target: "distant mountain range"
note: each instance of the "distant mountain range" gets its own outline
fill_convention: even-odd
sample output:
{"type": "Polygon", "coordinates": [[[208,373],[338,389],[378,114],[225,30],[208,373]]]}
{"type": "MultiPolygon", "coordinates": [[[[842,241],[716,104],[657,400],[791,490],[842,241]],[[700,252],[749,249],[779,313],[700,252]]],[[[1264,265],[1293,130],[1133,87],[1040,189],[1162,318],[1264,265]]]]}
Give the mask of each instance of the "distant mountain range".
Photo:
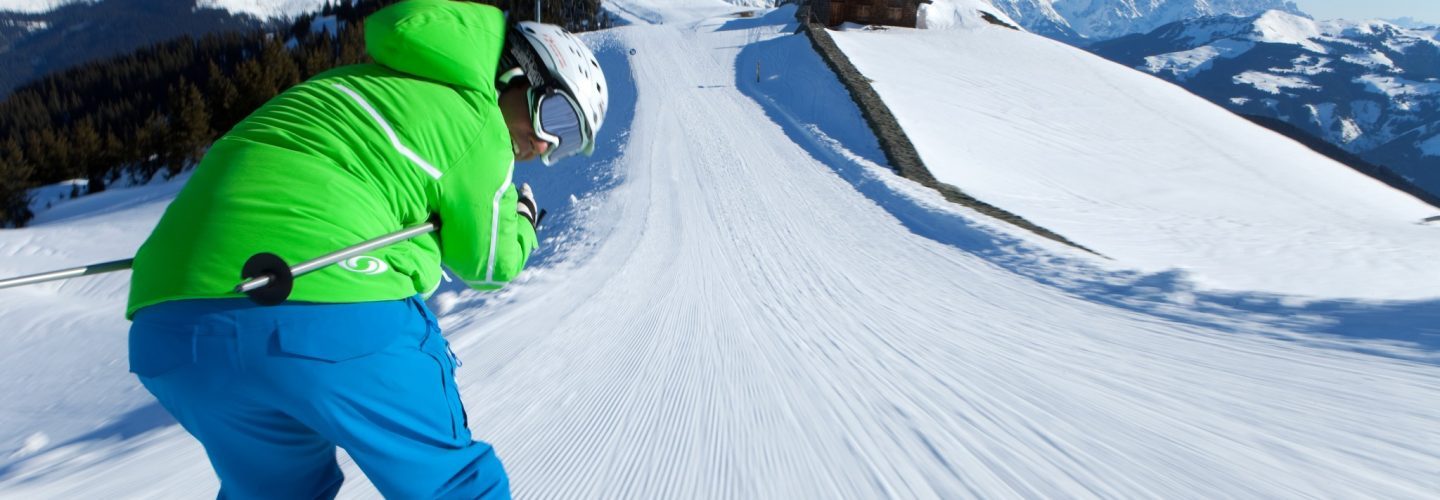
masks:
{"type": "Polygon", "coordinates": [[[1297,14],[1301,12],[1294,2],[1287,0],[987,0],[1028,30],[1049,37],[1081,45],[1089,41],[1110,39],[1134,33],[1147,33],[1161,26],[1178,21],[1216,15],[1253,15],[1269,10],[1280,10],[1297,14]]]}
{"type": "MultiPolygon", "coordinates": [[[[1432,193],[1440,194],[1440,46],[1436,28],[1408,28],[1389,22],[1316,22],[1306,16],[1289,0],[934,0],[927,8],[930,28],[957,25],[963,11],[982,10],[1034,32],[1081,46],[1113,60],[1165,78],[1238,113],[1281,120],[1371,162],[1389,167],[1432,193]]],[[[257,28],[270,21],[320,9],[325,0],[0,0],[0,99],[17,86],[50,72],[187,34],[195,36],[218,31],[257,28]]],[[[726,0],[737,5],[771,6],[776,0],[726,0]]],[[[1412,27],[1423,23],[1403,19],[1412,27]]]]}
{"type": "Polygon", "coordinates": [[[126,53],[143,46],[185,35],[198,36],[214,32],[258,28],[268,21],[320,10],[325,0],[0,0],[0,99],[18,86],[48,73],[107,56],[126,53]]]}
{"type": "Polygon", "coordinates": [[[1248,17],[1216,16],[1173,22],[1149,33],[1132,35],[1093,44],[1087,48],[1100,55],[1171,81],[1236,113],[1279,119],[1373,163],[1388,167],[1431,193],[1440,194],[1440,28],[1408,29],[1386,22],[1316,21],[1279,10],[1248,17]]]}
{"type": "Polygon", "coordinates": [[[73,3],[48,11],[36,13],[0,12],[0,97],[7,95],[16,87],[48,73],[100,58],[129,52],[137,48],[185,35],[196,36],[219,31],[248,29],[261,26],[263,22],[251,16],[237,15],[221,9],[196,7],[195,0],[106,0],[94,3],[73,3]]]}

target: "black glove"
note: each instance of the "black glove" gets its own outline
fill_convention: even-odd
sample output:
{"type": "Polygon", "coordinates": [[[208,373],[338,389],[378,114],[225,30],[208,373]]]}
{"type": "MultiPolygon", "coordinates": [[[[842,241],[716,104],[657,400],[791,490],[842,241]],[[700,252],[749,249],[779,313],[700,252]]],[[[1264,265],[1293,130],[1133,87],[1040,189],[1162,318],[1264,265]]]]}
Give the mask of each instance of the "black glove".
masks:
{"type": "Polygon", "coordinates": [[[523,183],[518,190],[517,212],[530,223],[537,233],[547,211],[538,208],[531,188],[527,183],[523,183]]]}

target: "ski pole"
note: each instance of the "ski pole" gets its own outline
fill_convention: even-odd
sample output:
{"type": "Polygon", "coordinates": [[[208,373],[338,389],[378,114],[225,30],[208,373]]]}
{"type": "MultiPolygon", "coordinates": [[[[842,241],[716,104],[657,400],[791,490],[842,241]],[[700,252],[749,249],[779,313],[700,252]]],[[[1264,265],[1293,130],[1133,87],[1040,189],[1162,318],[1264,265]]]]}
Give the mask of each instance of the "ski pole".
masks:
{"type": "Polygon", "coordinates": [[[436,231],[439,225],[435,221],[385,235],[291,266],[285,263],[281,257],[272,253],[264,252],[253,255],[243,266],[241,275],[246,280],[235,287],[234,292],[244,294],[259,305],[276,305],[285,301],[292,292],[295,278],[349,258],[363,254],[369,251],[424,234],[436,231]]]}
{"type": "Polygon", "coordinates": [[[134,259],[124,259],[35,274],[0,280],[0,289],[52,281],[62,280],[76,277],[100,274],[130,269],[134,259]]]}

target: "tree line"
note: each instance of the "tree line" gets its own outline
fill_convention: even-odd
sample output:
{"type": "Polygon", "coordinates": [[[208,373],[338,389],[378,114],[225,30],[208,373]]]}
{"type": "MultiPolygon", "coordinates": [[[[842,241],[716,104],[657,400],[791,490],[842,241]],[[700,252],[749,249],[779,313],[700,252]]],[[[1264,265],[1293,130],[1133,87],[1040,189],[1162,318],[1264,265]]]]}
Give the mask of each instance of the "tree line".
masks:
{"type": "MultiPolygon", "coordinates": [[[[370,61],[364,50],[362,18],[398,0],[341,1],[320,11],[254,31],[212,34],[197,38],[187,36],[143,48],[127,55],[96,61],[54,73],[18,88],[0,106],[0,225],[20,227],[33,217],[29,189],[72,179],[87,179],[87,188],[74,187],[71,196],[97,193],[123,179],[144,183],[159,174],[169,178],[194,165],[212,142],[264,103],[295,84],[334,67],[370,61]]],[[[599,7],[599,0],[551,0],[544,2],[543,19],[577,31],[608,27],[610,22],[599,7]]],[[[534,18],[533,1],[494,0],[481,2],[507,9],[516,20],[534,18]]]]}

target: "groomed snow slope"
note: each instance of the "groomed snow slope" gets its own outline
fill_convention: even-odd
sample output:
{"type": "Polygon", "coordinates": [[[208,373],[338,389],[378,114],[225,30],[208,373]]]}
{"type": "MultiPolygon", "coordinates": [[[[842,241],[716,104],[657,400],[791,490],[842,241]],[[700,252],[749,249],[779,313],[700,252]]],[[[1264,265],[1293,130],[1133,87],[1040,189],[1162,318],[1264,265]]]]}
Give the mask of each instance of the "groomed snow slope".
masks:
{"type": "Polygon", "coordinates": [[[1005,208],[1111,258],[1147,272],[1183,271],[1204,288],[1264,292],[1301,297],[1412,300],[1440,297],[1440,231],[1416,223],[1440,211],[1203,100],[1174,85],[1048,39],[1003,29],[989,28],[940,32],[902,29],[836,32],[833,37],[885,100],[936,177],[984,201],[1005,208]]]}
{"type": "MultiPolygon", "coordinates": [[[[432,301],[464,366],[459,382],[476,436],[494,443],[521,498],[920,498],[1076,496],[1188,498],[1334,496],[1420,497],[1433,492],[1433,473],[1440,465],[1440,370],[1425,361],[1436,346],[1322,334],[1339,325],[1423,332],[1436,304],[1346,304],[1302,310],[1250,296],[1172,301],[1178,281],[1096,270],[1085,256],[995,224],[894,176],[865,158],[874,152],[861,138],[825,133],[803,116],[859,116],[805,40],[768,19],[626,27],[591,36],[613,88],[611,113],[594,163],[518,170],[557,213],[536,268],[498,295],[446,289],[432,301]],[[813,90],[805,99],[777,99],[802,82],[813,90]],[[755,61],[774,73],[756,83],[755,61]]],[[[0,457],[40,431],[51,439],[0,461],[0,498],[191,498],[212,495],[216,486],[200,447],[158,411],[124,370],[123,274],[49,287],[0,291],[0,381],[31,380],[46,387],[7,386],[0,457]],[[47,407],[45,403],[93,385],[106,387],[106,407],[47,407]],[[58,431],[61,412],[93,429],[58,431]],[[44,345],[17,353],[17,337],[44,345]]],[[[144,234],[123,228],[153,223],[163,202],[136,202],[0,234],[0,253],[31,257],[0,260],[0,275],[71,265],[133,250],[144,234]]],[[[378,497],[349,461],[343,498],[378,497]]],[[[115,192],[116,199],[154,195],[158,186],[115,192]]]]}

